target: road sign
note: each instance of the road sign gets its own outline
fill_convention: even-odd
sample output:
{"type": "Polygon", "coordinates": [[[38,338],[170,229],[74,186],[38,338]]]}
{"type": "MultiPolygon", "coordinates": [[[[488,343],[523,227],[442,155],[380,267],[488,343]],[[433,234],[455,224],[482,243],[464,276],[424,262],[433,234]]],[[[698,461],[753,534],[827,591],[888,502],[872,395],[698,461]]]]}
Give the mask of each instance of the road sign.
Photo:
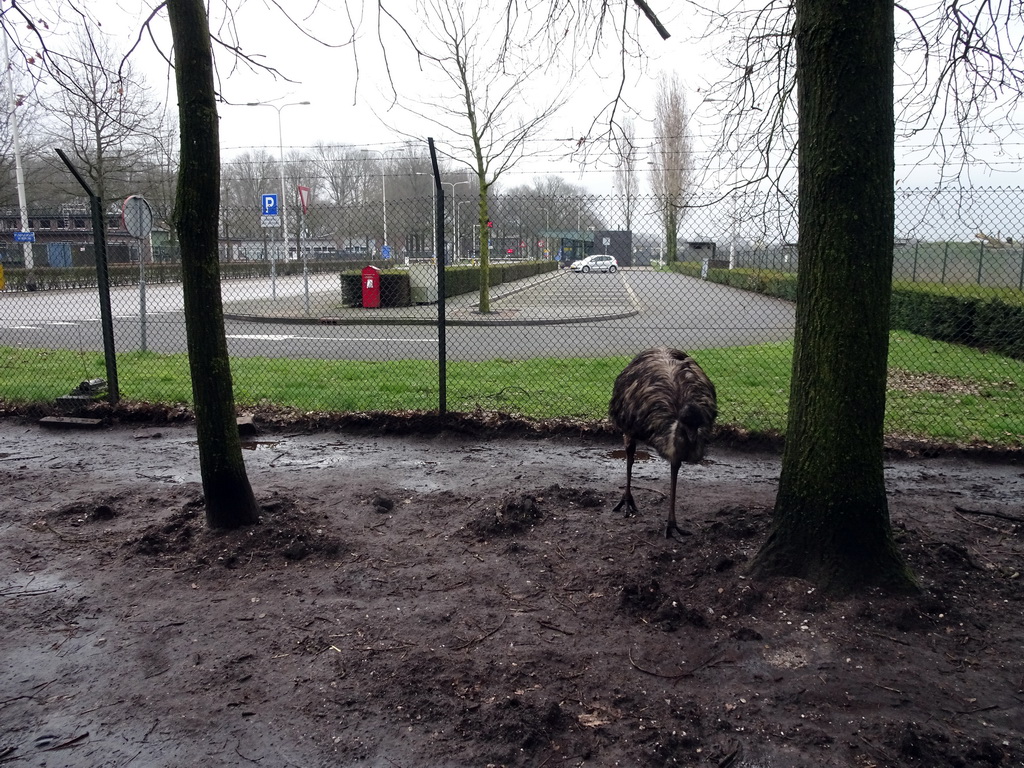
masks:
{"type": "Polygon", "coordinates": [[[35,233],[30,231],[18,231],[13,233],[14,242],[29,243],[36,242],[35,233]]]}
{"type": "Polygon", "coordinates": [[[382,259],[387,260],[391,258],[392,251],[391,246],[385,245],[381,248],[382,259]]]}
{"type": "Polygon", "coordinates": [[[267,216],[276,216],[278,213],[278,194],[262,194],[261,211],[262,215],[267,216]]]}
{"type": "Polygon", "coordinates": [[[280,227],[281,223],[280,216],[275,214],[273,215],[261,215],[261,227],[266,228],[280,227]]]}
{"type": "Polygon", "coordinates": [[[151,234],[154,222],[152,209],[149,203],[141,196],[134,195],[125,198],[122,208],[122,221],[129,234],[137,238],[145,238],[151,234]]]}
{"type": "Polygon", "coordinates": [[[298,196],[300,201],[303,213],[305,215],[308,211],[308,206],[311,190],[309,187],[301,186],[297,186],[298,196]]]}

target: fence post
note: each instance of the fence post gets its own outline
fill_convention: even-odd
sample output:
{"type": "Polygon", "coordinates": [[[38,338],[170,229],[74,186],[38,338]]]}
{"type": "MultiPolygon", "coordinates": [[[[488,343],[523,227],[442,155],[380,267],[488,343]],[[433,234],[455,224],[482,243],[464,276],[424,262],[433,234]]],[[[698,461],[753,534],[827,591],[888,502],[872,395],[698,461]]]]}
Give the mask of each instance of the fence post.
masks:
{"type": "Polygon", "coordinates": [[[89,196],[91,204],[91,210],[94,235],[94,244],[102,330],[107,378],[108,399],[112,406],[119,402],[119,391],[112,322],[104,218],[101,199],[96,195],[62,150],[58,148],[56,152],[89,196]]]}
{"type": "Polygon", "coordinates": [[[944,284],[945,282],[948,258],[949,244],[948,239],[944,245],[944,251],[942,268],[941,279],[941,284],[944,284]]]}
{"type": "Polygon", "coordinates": [[[983,264],[983,260],[985,248],[985,243],[983,239],[980,243],[979,254],[979,258],[977,278],[977,283],[980,287],[982,280],[983,264]]]}
{"type": "Polygon", "coordinates": [[[916,283],[918,258],[919,241],[915,241],[914,255],[912,273],[912,282],[916,283]]]}
{"type": "Polygon", "coordinates": [[[433,139],[428,136],[428,145],[435,187],[435,245],[435,258],[438,277],[438,318],[437,322],[438,342],[439,400],[438,405],[439,417],[443,419],[446,413],[446,331],[445,270],[444,195],[433,139]]]}

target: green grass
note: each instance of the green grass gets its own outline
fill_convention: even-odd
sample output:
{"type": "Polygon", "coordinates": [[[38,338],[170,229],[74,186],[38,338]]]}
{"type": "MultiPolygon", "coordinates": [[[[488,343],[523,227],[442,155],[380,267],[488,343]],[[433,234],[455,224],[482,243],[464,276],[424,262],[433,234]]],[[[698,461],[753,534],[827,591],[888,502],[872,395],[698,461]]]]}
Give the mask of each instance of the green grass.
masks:
{"type": "MultiPolygon", "coordinates": [[[[888,398],[886,429],[890,434],[962,443],[977,441],[1007,446],[1024,446],[1024,362],[902,332],[891,333],[890,368],[896,380],[888,398]]],[[[268,404],[314,411],[352,412],[390,410],[436,411],[439,366],[431,361],[352,362],[311,359],[232,358],[236,400],[241,407],[268,404]]],[[[605,416],[612,383],[628,357],[588,359],[540,359],[449,363],[447,406],[450,411],[500,410],[538,419],[561,417],[600,419],[605,416]]],[[[693,351],[719,390],[720,422],[756,432],[785,431],[792,348],[790,342],[755,346],[693,351]]],[[[85,379],[106,377],[102,354],[0,347],[0,398],[12,403],[52,402],[85,379]]],[[[134,352],[117,356],[121,395],[126,400],[168,403],[191,403],[191,390],[186,356],[134,352]]]]}

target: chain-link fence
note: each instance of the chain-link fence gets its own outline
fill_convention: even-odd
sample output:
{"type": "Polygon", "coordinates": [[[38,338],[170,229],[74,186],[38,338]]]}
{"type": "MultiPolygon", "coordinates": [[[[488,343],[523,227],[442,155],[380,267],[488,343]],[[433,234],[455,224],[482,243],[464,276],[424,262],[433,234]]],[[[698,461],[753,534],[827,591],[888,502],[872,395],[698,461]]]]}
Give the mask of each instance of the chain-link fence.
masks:
{"type": "MultiPolygon", "coordinates": [[[[756,431],[785,429],[792,346],[797,259],[795,199],[749,193],[721,199],[693,199],[679,217],[676,242],[666,238],[661,203],[656,198],[494,196],[481,224],[475,198],[444,195],[443,216],[435,216],[436,197],[370,201],[350,207],[311,203],[303,214],[296,205],[281,218],[252,209],[222,211],[222,291],[236,396],[241,407],[262,403],[320,411],[506,411],[534,418],[603,418],[615,375],[636,352],[653,345],[670,345],[692,352],[719,387],[721,422],[756,431]],[[443,286],[435,257],[438,222],[443,230],[443,286]],[[487,277],[482,277],[481,244],[487,241],[487,277]]],[[[1024,190],[973,189],[952,191],[898,191],[887,431],[891,434],[1013,445],[1024,444],[1024,190]]],[[[91,222],[84,212],[66,209],[30,214],[35,243],[13,243],[12,233],[22,227],[15,211],[0,220],[7,237],[0,251],[6,286],[0,297],[0,398],[16,402],[53,401],[84,380],[106,377],[91,222]]],[[[121,396],[132,401],[190,402],[179,257],[171,233],[158,229],[145,241],[130,237],[111,215],[107,235],[115,352],[121,396]]]]}

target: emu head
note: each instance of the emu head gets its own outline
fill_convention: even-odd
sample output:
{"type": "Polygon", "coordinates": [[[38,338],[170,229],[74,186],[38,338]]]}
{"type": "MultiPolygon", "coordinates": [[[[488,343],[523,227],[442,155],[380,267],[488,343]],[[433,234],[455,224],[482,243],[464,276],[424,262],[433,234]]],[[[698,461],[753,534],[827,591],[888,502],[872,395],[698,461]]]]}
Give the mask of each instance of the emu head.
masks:
{"type": "Polygon", "coordinates": [[[676,454],[683,461],[690,463],[698,463],[704,458],[706,445],[710,435],[712,426],[717,415],[717,408],[708,404],[689,403],[683,409],[679,416],[678,427],[674,435],[676,454]]]}

